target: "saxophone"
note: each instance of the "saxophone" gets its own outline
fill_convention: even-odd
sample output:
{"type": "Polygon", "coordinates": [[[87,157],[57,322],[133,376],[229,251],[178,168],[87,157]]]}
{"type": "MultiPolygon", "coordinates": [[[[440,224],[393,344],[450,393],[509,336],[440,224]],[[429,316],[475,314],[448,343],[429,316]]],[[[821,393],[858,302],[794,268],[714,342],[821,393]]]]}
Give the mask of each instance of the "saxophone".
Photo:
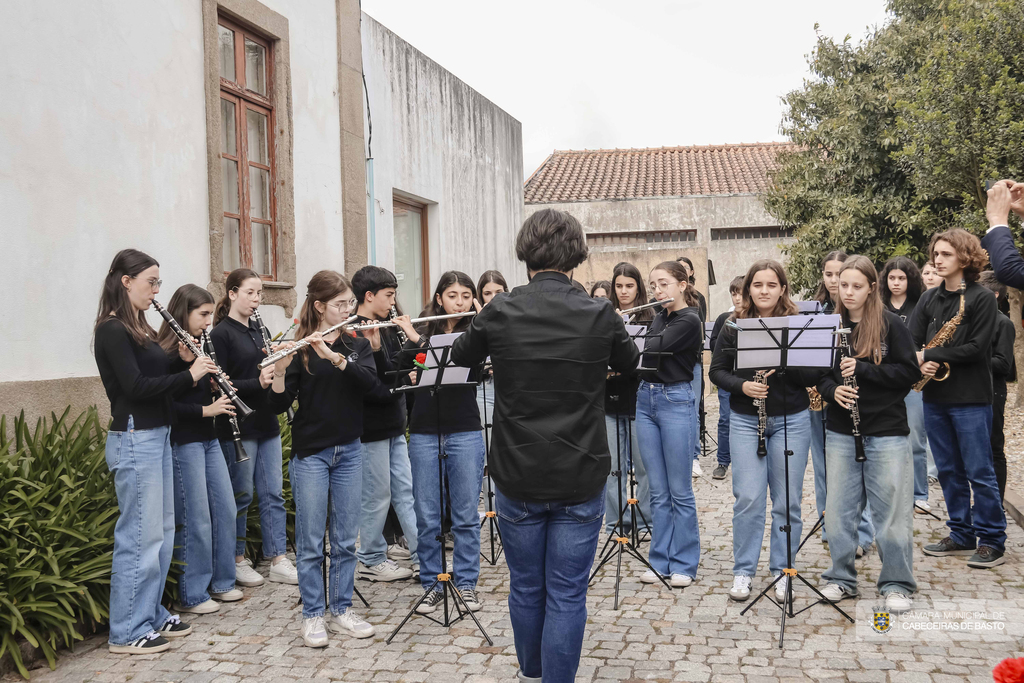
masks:
{"type": "MultiPolygon", "coordinates": [[[[924,350],[940,347],[948,343],[952,338],[963,318],[965,307],[965,300],[966,282],[962,280],[958,289],[960,296],[959,309],[956,315],[944,324],[931,340],[924,346],[924,350]]],[[[920,392],[931,378],[939,382],[947,380],[951,371],[948,363],[942,363],[945,371],[940,377],[938,371],[934,377],[924,377],[913,386],[914,390],[920,392]]]]}
{"type": "Polygon", "coordinates": [[[809,409],[812,411],[819,412],[823,409],[823,398],[819,392],[813,387],[808,387],[807,391],[810,403],[809,409]]]}
{"type": "MultiPolygon", "coordinates": [[[[765,457],[767,454],[765,436],[767,425],[767,397],[759,399],[753,399],[753,402],[757,409],[758,419],[757,436],[758,440],[756,453],[760,457],[765,457]]],[[[755,372],[753,382],[767,386],[767,370],[760,370],[755,372]]]]}

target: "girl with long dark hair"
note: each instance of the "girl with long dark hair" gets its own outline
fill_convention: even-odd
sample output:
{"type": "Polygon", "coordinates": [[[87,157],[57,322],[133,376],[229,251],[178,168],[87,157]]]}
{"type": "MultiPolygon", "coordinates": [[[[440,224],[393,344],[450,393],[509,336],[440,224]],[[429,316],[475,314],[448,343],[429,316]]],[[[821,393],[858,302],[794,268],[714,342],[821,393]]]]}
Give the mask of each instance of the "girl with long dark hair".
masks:
{"type": "MultiPolygon", "coordinates": [[[[177,611],[201,614],[218,612],[217,601],[230,602],[241,600],[244,594],[235,588],[235,560],[236,510],[228,467],[216,433],[215,416],[234,414],[234,407],[227,395],[218,397],[208,377],[174,398],[172,406],[176,420],[170,434],[173,461],[174,501],[176,527],[174,558],[183,564],[178,583],[178,601],[174,607],[177,611]]],[[[212,323],[215,299],[207,290],[193,284],[186,284],[177,289],[165,308],[186,333],[199,341],[212,323]]],[[[171,373],[186,370],[194,360],[192,353],[180,354],[178,338],[165,320],[158,333],[158,342],[168,355],[171,373]]]]}
{"type": "Polygon", "coordinates": [[[590,294],[591,298],[603,298],[611,300],[613,289],[610,281],[606,280],[601,280],[594,283],[590,290],[590,294]]]}
{"type": "MultiPolygon", "coordinates": [[[[641,273],[634,265],[626,262],[621,262],[614,267],[611,283],[613,292],[613,302],[617,310],[625,310],[648,303],[647,293],[641,273]]],[[[629,315],[629,323],[649,325],[654,317],[654,308],[649,308],[629,315]]]]}
{"type": "Polygon", "coordinates": [[[172,449],[170,439],[173,395],[186,391],[214,370],[214,364],[206,358],[197,359],[188,369],[172,374],[167,354],[156,342],[157,335],[144,316],[161,287],[159,265],[154,258],[131,248],[117,253],[105,277],[94,329],[94,350],[100,377],[111,405],[112,419],[106,442],[106,462],[113,477],[120,515],[115,526],[109,614],[109,650],[114,653],[147,654],[165,651],[170,646],[166,638],[188,635],[193,629],[160,605],[172,556],[175,523],[172,449]]]}

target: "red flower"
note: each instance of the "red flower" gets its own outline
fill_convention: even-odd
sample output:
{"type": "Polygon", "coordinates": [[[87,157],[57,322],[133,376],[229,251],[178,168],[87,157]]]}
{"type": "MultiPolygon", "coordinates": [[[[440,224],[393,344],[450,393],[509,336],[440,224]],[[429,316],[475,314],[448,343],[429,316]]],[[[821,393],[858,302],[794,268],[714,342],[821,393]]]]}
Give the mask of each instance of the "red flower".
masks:
{"type": "Polygon", "coordinates": [[[424,353],[420,353],[416,355],[415,359],[416,363],[423,364],[425,364],[426,358],[426,354],[424,353]]]}
{"type": "Polygon", "coordinates": [[[999,663],[992,672],[995,683],[1024,683],[1024,658],[1008,658],[999,663]]]}

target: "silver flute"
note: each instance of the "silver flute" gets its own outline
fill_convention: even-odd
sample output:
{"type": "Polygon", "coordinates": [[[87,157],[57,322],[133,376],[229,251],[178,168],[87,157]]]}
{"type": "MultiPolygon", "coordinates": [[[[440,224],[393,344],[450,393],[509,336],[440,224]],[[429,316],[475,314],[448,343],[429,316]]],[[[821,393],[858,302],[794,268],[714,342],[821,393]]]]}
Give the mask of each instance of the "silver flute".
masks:
{"type": "MultiPolygon", "coordinates": [[[[255,309],[251,316],[259,328],[263,340],[265,353],[269,356],[272,352],[272,339],[268,329],[264,323],[258,309],[255,309]]],[[[293,422],[295,417],[295,412],[293,407],[289,406],[286,411],[286,421],[290,426],[293,422]]]]}
{"type": "MultiPolygon", "coordinates": [[[[466,317],[476,315],[476,311],[467,311],[459,313],[424,317],[410,320],[411,324],[415,324],[437,320],[466,317]]],[[[349,330],[354,332],[389,327],[398,326],[397,322],[389,320],[390,321],[384,321],[359,325],[350,325],[349,330]]]]}
{"type": "MultiPolygon", "coordinates": [[[[283,359],[310,345],[311,344],[305,338],[295,342],[291,348],[282,349],[269,355],[259,363],[259,368],[262,369],[283,359]]],[[[335,331],[351,325],[351,323],[358,319],[358,316],[352,316],[344,321],[336,325],[330,327],[320,332],[321,336],[330,334],[335,331]]]]}
{"type": "Polygon", "coordinates": [[[652,302],[624,310],[619,311],[619,315],[628,315],[642,310],[659,306],[663,306],[674,302],[674,298],[671,298],[661,301],[652,302]]]}

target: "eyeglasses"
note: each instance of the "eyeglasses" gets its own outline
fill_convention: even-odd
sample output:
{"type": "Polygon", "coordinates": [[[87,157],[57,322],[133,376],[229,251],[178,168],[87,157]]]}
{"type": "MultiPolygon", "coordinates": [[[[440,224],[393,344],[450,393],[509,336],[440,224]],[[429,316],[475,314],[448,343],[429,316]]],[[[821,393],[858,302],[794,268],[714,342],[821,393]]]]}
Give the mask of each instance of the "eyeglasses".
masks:
{"type": "MultiPolygon", "coordinates": [[[[151,278],[145,281],[153,288],[159,288],[163,283],[162,279],[151,278]]],[[[132,276],[132,279],[137,279],[139,276],[132,276]]]]}
{"type": "Polygon", "coordinates": [[[357,299],[353,298],[346,301],[335,303],[337,304],[328,304],[332,307],[339,311],[338,312],[351,310],[356,307],[357,303],[358,303],[357,299]]]}

